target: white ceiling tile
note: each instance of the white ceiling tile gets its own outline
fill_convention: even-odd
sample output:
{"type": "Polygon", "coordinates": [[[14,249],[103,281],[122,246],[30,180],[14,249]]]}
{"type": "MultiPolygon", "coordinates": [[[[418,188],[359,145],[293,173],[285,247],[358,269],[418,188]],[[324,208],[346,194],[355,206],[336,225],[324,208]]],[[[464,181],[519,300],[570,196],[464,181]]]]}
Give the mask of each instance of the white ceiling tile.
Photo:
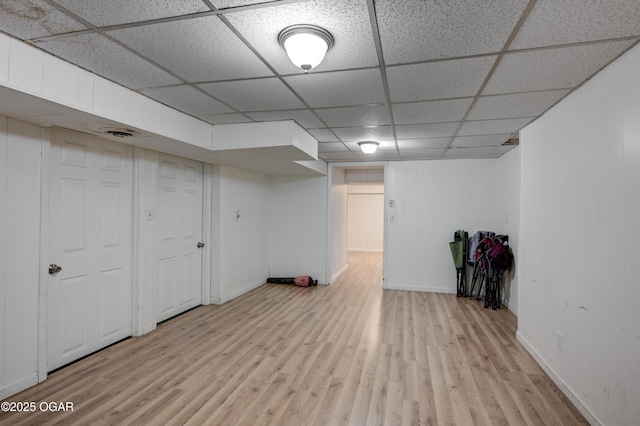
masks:
{"type": "Polygon", "coordinates": [[[573,88],[581,83],[615,58],[625,49],[631,45],[633,41],[619,41],[586,45],[511,53],[505,55],[485,89],[482,95],[530,91],[537,91],[553,89],[573,88]]]}
{"type": "Polygon", "coordinates": [[[174,86],[141,90],[141,92],[147,96],[165,104],[192,115],[199,116],[228,113],[234,112],[232,109],[190,86],[184,85],[174,86]]]}
{"type": "Polygon", "coordinates": [[[450,137],[445,137],[443,138],[430,138],[408,139],[401,139],[397,140],[398,146],[401,150],[420,150],[427,149],[448,148],[450,143],[451,139],[450,137]]]}
{"type": "Polygon", "coordinates": [[[315,116],[311,110],[304,109],[302,110],[279,110],[247,113],[249,116],[257,121],[271,121],[294,120],[301,126],[305,128],[317,128],[323,126],[322,122],[315,116]]]}
{"type": "Polygon", "coordinates": [[[456,137],[450,147],[464,148],[471,147],[477,147],[498,146],[503,144],[513,133],[509,133],[507,134],[486,135],[472,136],[460,136],[456,137]]]}
{"type": "Polygon", "coordinates": [[[239,30],[254,48],[281,74],[302,73],[302,71],[290,62],[284,50],[278,43],[278,34],[285,28],[292,25],[303,24],[317,25],[327,30],[333,35],[335,42],[322,63],[314,71],[319,71],[376,66],[378,61],[368,13],[366,0],[313,0],[277,5],[249,10],[229,13],[225,16],[235,28],[239,30]]]}
{"type": "Polygon", "coordinates": [[[341,152],[319,153],[318,157],[326,161],[338,162],[353,161],[358,161],[359,157],[354,153],[349,151],[341,152]]]}
{"type": "Polygon", "coordinates": [[[338,142],[325,142],[321,143],[318,143],[318,153],[337,152],[341,152],[348,151],[347,147],[342,143],[338,142]]]}
{"type": "Polygon", "coordinates": [[[179,83],[179,80],[99,34],[92,33],[83,35],[71,36],[62,39],[37,42],[35,45],[63,59],[80,66],[90,71],[127,87],[135,89],[147,87],[167,85],[179,83]]]}
{"type": "Polygon", "coordinates": [[[339,142],[339,140],[329,129],[323,128],[316,129],[306,129],[318,142],[339,142]]]}
{"type": "Polygon", "coordinates": [[[259,4],[272,2],[274,0],[215,0],[211,2],[216,8],[220,9],[243,6],[259,4]]]}
{"type": "Polygon", "coordinates": [[[387,67],[387,74],[389,85],[390,95],[392,102],[401,102],[431,100],[475,96],[486,78],[497,57],[492,55],[483,57],[452,60],[399,66],[387,67]]]}
{"type": "Polygon", "coordinates": [[[415,124],[426,123],[449,122],[458,121],[462,119],[473,99],[474,98],[462,98],[449,100],[421,102],[399,103],[392,105],[394,120],[395,124],[415,124]]]}
{"type": "Polygon", "coordinates": [[[527,5],[528,0],[509,0],[500,2],[499,7],[493,2],[482,0],[450,1],[424,0],[376,0],[376,9],[383,52],[386,64],[392,64],[470,55],[482,53],[495,53],[500,52],[527,5]]]}
{"type": "Polygon", "coordinates": [[[476,120],[506,118],[527,117],[536,116],[541,114],[567,94],[570,90],[550,90],[552,91],[532,92],[513,94],[484,96],[480,97],[467,117],[470,120],[476,120]]]}
{"type": "Polygon", "coordinates": [[[358,158],[362,161],[393,161],[400,160],[400,156],[398,155],[397,151],[393,150],[387,151],[376,151],[375,153],[368,155],[360,151],[356,154],[358,158]]]}
{"type": "Polygon", "coordinates": [[[64,33],[86,29],[87,27],[41,0],[30,0],[29,2],[21,1],[2,1],[0,5],[0,28],[4,32],[23,39],[29,39],[64,33]]]}
{"type": "Polygon", "coordinates": [[[448,149],[441,148],[437,149],[422,149],[400,150],[400,157],[405,160],[417,160],[434,159],[438,159],[442,158],[447,150],[448,149]]]}
{"type": "Polygon", "coordinates": [[[215,97],[229,104],[235,108],[242,111],[257,111],[275,109],[292,109],[304,107],[301,101],[276,77],[259,79],[200,84],[198,86],[215,97]]]}
{"type": "Polygon", "coordinates": [[[515,144],[517,145],[503,145],[495,147],[490,153],[499,156],[517,147],[519,145],[515,144]]]}
{"type": "Polygon", "coordinates": [[[512,134],[519,130],[534,119],[536,117],[527,117],[523,118],[502,119],[471,121],[464,122],[459,131],[458,136],[492,135],[501,134],[512,134]]]}
{"type": "Polygon", "coordinates": [[[232,113],[230,114],[202,115],[198,117],[209,123],[214,124],[231,124],[240,123],[253,122],[254,120],[242,114],[238,113],[232,113]]]}
{"type": "Polygon", "coordinates": [[[379,141],[393,138],[392,130],[390,126],[379,126],[377,127],[359,127],[337,128],[333,128],[333,130],[340,139],[344,141],[357,141],[370,140],[379,141]]]}
{"type": "Polygon", "coordinates": [[[474,147],[472,148],[451,148],[446,151],[445,157],[450,158],[461,158],[484,157],[490,155],[494,147],[474,147]]]}
{"type": "Polygon", "coordinates": [[[377,68],[353,71],[343,71],[327,73],[310,73],[288,77],[284,78],[302,98],[312,107],[323,107],[352,106],[368,104],[378,104],[386,102],[380,72],[377,68]]]}
{"type": "Polygon", "coordinates": [[[432,138],[452,136],[457,128],[458,122],[452,123],[440,123],[426,124],[404,125],[400,125],[396,126],[396,134],[399,139],[426,138],[432,138]]]}
{"type": "Polygon", "coordinates": [[[211,10],[200,0],[182,0],[178,2],[170,0],[137,1],[125,0],[55,0],[55,2],[71,12],[98,27],[136,22],[182,15],[211,10]]]}
{"type": "Polygon", "coordinates": [[[520,49],[619,38],[640,35],[640,2],[636,0],[616,0],[612,1],[590,0],[538,0],[511,45],[509,49],[520,49]]]}
{"type": "Polygon", "coordinates": [[[390,118],[387,105],[379,105],[377,106],[347,107],[324,109],[317,109],[316,111],[322,118],[329,127],[350,127],[374,125],[390,125],[390,118]]]}
{"type": "Polygon", "coordinates": [[[266,76],[274,75],[232,31],[215,16],[206,16],[201,18],[163,23],[110,31],[107,34],[126,44],[133,49],[185,79],[192,82],[204,82],[266,76]],[[224,58],[233,58],[233,60],[224,60],[224,58]]]}

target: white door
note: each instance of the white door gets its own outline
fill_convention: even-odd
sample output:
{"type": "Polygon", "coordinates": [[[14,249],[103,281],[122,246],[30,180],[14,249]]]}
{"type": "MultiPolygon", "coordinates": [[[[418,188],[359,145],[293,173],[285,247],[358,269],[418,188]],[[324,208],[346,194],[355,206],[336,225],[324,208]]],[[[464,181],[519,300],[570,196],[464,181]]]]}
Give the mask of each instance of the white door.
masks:
{"type": "Polygon", "coordinates": [[[154,281],[155,285],[157,321],[162,321],[201,304],[202,300],[202,250],[200,246],[202,242],[202,163],[182,158],[160,154],[159,177],[155,225],[156,244],[157,250],[154,281]]]}
{"type": "Polygon", "coordinates": [[[131,147],[75,132],[55,129],[53,135],[50,154],[49,233],[49,262],[63,268],[56,274],[50,274],[48,285],[48,369],[52,370],[131,335],[131,253],[132,221],[132,151],[131,147]]]}

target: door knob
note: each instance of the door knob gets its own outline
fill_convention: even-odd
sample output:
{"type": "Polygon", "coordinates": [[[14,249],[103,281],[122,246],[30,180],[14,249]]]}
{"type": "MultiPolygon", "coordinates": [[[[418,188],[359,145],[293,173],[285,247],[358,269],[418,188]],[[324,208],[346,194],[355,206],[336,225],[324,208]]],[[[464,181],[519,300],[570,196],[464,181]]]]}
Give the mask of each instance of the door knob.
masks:
{"type": "Polygon", "coordinates": [[[54,275],[61,271],[62,269],[61,267],[55,264],[50,264],[49,267],[49,273],[50,275],[54,275]]]}
{"type": "Polygon", "coordinates": [[[198,248],[203,248],[205,245],[206,244],[202,242],[198,242],[197,245],[198,248]]]}

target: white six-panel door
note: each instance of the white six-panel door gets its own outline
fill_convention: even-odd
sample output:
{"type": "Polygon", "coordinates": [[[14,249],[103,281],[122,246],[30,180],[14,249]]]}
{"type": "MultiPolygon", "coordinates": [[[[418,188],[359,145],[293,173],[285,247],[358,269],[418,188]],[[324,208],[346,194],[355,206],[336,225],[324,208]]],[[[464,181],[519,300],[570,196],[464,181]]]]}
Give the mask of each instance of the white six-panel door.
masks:
{"type": "Polygon", "coordinates": [[[156,215],[154,230],[157,252],[154,271],[154,282],[156,298],[156,318],[158,322],[169,318],[201,304],[202,300],[202,249],[198,247],[202,237],[202,186],[203,170],[202,163],[161,153],[159,164],[159,176],[156,215]]]}
{"type": "Polygon", "coordinates": [[[54,130],[50,151],[49,196],[49,263],[59,265],[63,270],[50,276],[48,283],[47,323],[48,370],[50,371],[131,335],[131,250],[132,216],[132,147],[69,131],[54,130]]]}

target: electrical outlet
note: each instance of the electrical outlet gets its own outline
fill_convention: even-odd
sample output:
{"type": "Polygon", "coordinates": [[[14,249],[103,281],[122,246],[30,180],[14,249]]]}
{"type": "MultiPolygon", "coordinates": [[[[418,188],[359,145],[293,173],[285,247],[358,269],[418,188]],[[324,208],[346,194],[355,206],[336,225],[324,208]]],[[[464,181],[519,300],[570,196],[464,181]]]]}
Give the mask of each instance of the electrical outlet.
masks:
{"type": "Polygon", "coordinates": [[[561,352],[565,351],[564,350],[564,334],[559,331],[557,331],[557,349],[561,352]]]}

